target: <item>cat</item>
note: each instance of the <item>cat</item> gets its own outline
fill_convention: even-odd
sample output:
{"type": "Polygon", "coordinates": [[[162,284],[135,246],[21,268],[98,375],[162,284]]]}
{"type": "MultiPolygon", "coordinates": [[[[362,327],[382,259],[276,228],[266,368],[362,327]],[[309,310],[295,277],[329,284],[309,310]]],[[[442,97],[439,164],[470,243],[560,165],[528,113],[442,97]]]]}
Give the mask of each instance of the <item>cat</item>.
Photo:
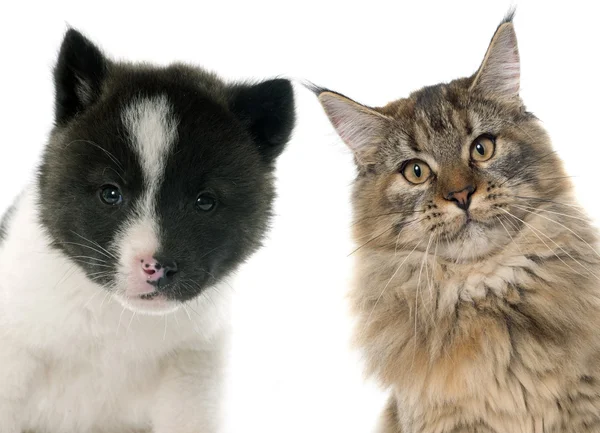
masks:
{"type": "Polygon", "coordinates": [[[152,432],[156,433],[217,432],[222,430],[222,387],[228,336],[229,274],[259,248],[268,228],[275,191],[273,169],[291,134],[295,119],[292,82],[282,78],[253,83],[226,83],[210,72],[178,63],[166,67],[110,61],[97,46],[75,29],[67,30],[55,66],[55,123],[36,175],[2,220],[0,235],[0,433],[152,432]]]}
{"type": "Polygon", "coordinates": [[[334,129],[353,152],[358,172],[353,189],[353,236],[357,243],[354,285],[350,293],[351,310],[357,320],[354,339],[364,358],[367,373],[392,393],[377,430],[383,433],[583,433],[600,432],[600,261],[597,232],[580,206],[574,203],[573,187],[539,120],[525,108],[520,97],[520,61],[512,12],[499,24],[478,71],[470,77],[428,87],[378,109],[365,106],[329,89],[313,87],[334,129]]]}

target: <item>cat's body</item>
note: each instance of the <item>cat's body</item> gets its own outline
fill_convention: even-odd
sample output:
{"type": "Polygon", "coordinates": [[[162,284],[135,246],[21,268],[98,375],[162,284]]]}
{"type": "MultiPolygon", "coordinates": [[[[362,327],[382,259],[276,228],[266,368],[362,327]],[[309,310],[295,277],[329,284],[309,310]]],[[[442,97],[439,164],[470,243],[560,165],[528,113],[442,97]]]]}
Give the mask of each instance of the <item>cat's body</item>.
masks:
{"type": "Polygon", "coordinates": [[[67,31],[55,70],[56,120],[37,175],[5,215],[0,226],[0,398],[0,433],[174,433],[219,432],[222,428],[222,389],[227,336],[231,272],[258,248],[267,229],[274,192],[273,177],[274,163],[289,138],[294,121],[293,92],[289,81],[281,79],[252,84],[229,85],[202,69],[181,65],[158,67],[112,62],[76,30],[67,31]]]}
{"type": "Polygon", "coordinates": [[[357,242],[355,283],[351,293],[351,306],[357,318],[356,341],[364,356],[369,375],[379,380],[392,393],[379,430],[385,433],[600,433],[600,258],[597,233],[582,210],[573,201],[572,186],[537,119],[525,109],[519,97],[519,57],[511,18],[500,24],[479,71],[472,77],[418,90],[409,97],[380,108],[367,108],[338,94],[319,89],[319,97],[336,130],[355,153],[359,174],[354,187],[354,235],[357,242]]]}

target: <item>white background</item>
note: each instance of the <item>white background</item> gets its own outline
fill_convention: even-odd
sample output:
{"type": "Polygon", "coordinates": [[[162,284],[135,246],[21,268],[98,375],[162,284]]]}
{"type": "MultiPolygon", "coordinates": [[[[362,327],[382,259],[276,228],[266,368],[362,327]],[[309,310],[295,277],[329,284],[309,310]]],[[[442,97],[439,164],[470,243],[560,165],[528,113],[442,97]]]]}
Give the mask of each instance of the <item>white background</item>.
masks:
{"type": "MultiPolygon", "coordinates": [[[[53,94],[50,72],[67,24],[82,30],[114,58],[166,64],[177,59],[215,70],[227,79],[284,76],[309,80],[344,93],[368,105],[382,105],[420,87],[471,74],[479,66],[493,32],[510,5],[509,1],[391,1],[297,3],[273,2],[133,2],[39,2],[3,2],[0,11],[0,210],[5,209],[30,177],[53,121],[53,94]]],[[[374,384],[363,381],[357,355],[349,349],[350,322],[346,314],[345,295],[351,270],[348,192],[354,174],[351,156],[335,135],[313,95],[297,85],[298,122],[294,137],[278,165],[279,192],[273,229],[266,247],[239,272],[234,319],[235,330],[229,405],[230,429],[234,432],[366,432],[371,431],[384,397],[374,384]]],[[[598,12],[592,1],[545,2],[520,1],[515,20],[522,62],[522,95],[529,109],[543,120],[578,189],[579,196],[596,220],[600,219],[600,161],[600,85],[598,12]]]]}

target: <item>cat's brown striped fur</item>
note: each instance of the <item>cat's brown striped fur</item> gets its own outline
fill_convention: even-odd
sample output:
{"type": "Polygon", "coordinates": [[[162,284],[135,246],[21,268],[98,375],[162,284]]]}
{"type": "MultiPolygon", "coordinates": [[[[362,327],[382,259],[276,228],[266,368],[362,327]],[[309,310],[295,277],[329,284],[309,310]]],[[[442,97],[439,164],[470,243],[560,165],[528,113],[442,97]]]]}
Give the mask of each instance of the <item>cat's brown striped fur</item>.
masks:
{"type": "Polygon", "coordinates": [[[365,358],[368,372],[392,392],[379,429],[384,433],[600,433],[600,258],[597,232],[575,201],[571,184],[538,119],[526,111],[519,96],[519,55],[511,16],[499,25],[479,71],[474,76],[421,90],[381,108],[367,108],[335,92],[319,89],[319,99],[342,138],[354,150],[359,173],[354,186],[354,237],[359,246],[356,252],[355,284],[351,292],[352,309],[357,318],[356,341],[365,358]],[[410,185],[399,172],[404,162],[413,158],[425,159],[435,174],[423,184],[410,185]],[[497,145],[493,158],[483,164],[469,161],[469,146],[482,134],[492,134],[497,145]],[[446,198],[446,192],[470,183],[476,188],[469,211],[474,222],[466,222],[465,212],[446,198]]]}

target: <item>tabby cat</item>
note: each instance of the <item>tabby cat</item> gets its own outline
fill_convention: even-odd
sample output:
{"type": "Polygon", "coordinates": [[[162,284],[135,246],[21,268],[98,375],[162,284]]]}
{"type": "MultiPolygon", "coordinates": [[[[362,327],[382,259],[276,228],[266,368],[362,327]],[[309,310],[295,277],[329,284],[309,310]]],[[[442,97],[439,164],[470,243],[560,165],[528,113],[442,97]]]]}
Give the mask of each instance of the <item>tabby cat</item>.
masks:
{"type": "Polygon", "coordinates": [[[598,234],[581,208],[574,203],[573,187],[538,118],[526,110],[519,96],[520,59],[511,15],[498,26],[479,70],[472,76],[424,88],[380,108],[367,107],[331,90],[315,89],[328,116],[341,138],[353,151],[358,169],[353,196],[356,273],[350,301],[357,320],[356,341],[364,356],[369,374],[392,392],[378,431],[389,433],[517,433],[600,432],[600,255],[598,251],[598,234]]]}

